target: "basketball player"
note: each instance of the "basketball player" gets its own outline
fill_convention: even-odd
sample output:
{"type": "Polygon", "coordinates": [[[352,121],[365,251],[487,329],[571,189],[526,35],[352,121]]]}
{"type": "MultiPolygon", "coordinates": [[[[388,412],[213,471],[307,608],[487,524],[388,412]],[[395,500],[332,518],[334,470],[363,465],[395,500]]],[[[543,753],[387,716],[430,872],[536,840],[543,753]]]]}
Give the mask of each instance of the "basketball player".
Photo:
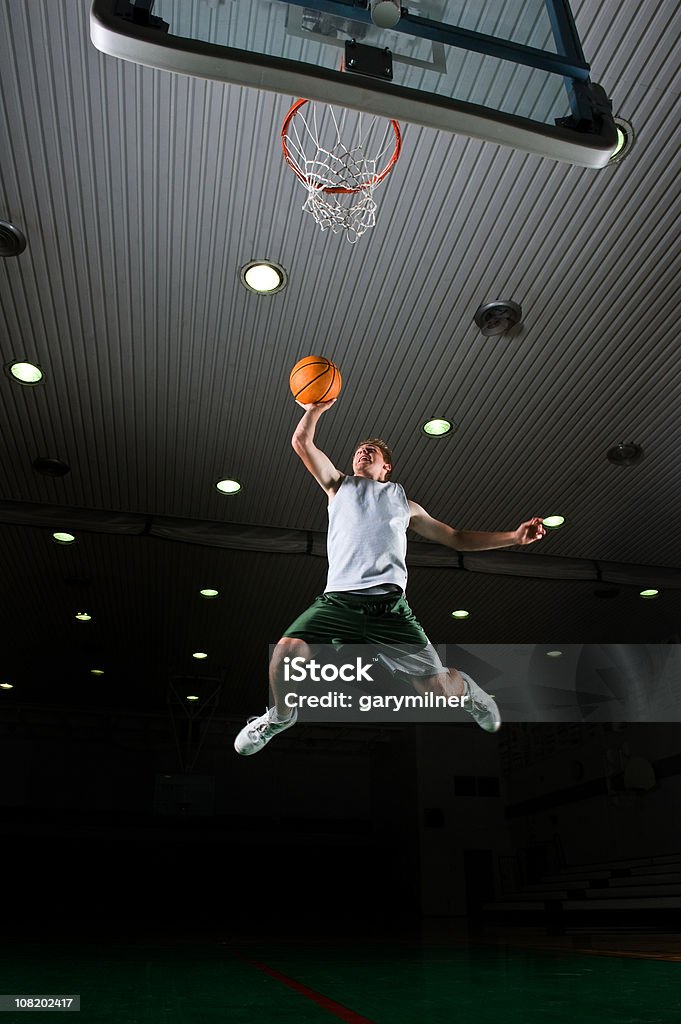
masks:
{"type": "Polygon", "coordinates": [[[294,725],[298,711],[285,705],[285,696],[292,684],[284,682],[284,658],[311,658],[310,645],[351,642],[409,646],[410,654],[381,657],[391,670],[407,680],[418,693],[432,692],[446,696],[460,696],[462,706],[485,731],[496,732],[502,723],[496,703],[465,672],[444,667],[405,599],[407,572],[405,561],[407,527],[426,539],[460,551],[474,551],[530,544],[546,534],[541,518],[532,518],[510,532],[479,532],[458,530],[431,517],[422,507],[407,498],[402,485],[389,480],[393,457],[385,442],[376,438],[362,442],[354,453],[351,476],[344,475],[313,442],[318,419],[333,405],[334,401],[299,405],[306,410],[293,435],[291,445],[329,499],[328,555],[329,567],[325,592],[289,626],[275,648],[270,665],[270,684],[276,703],[263,716],[251,718],[235,739],[235,751],[246,756],[260,751],[276,734],[294,725]]]}

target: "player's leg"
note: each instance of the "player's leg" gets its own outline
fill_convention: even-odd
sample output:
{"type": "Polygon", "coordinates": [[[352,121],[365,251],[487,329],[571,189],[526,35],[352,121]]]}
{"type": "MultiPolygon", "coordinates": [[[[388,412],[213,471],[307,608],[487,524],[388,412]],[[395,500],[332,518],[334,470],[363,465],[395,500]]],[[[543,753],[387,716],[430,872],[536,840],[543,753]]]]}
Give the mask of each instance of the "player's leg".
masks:
{"type": "Polygon", "coordinates": [[[284,680],[285,658],[302,657],[306,661],[311,658],[310,646],[302,639],[285,636],[278,641],[270,661],[269,672],[270,690],[274,698],[274,706],[268,707],[263,715],[251,717],[237,735],[234,746],[237,753],[248,756],[258,752],[276,735],[294,725],[297,719],[297,709],[288,705],[286,699],[288,693],[292,692],[292,686],[284,680]]]}
{"type": "Polygon", "coordinates": [[[307,663],[312,657],[312,651],[310,645],[303,639],[296,637],[284,635],[277,644],[271,658],[269,668],[269,677],[270,691],[274,699],[274,706],[278,719],[284,720],[290,717],[292,710],[290,703],[286,699],[288,695],[295,692],[295,685],[285,679],[285,665],[294,659],[301,658],[307,663]]]}
{"type": "Polygon", "coordinates": [[[409,679],[410,683],[419,694],[430,692],[445,696],[458,696],[461,700],[460,706],[469,713],[480,727],[489,732],[497,732],[501,725],[501,716],[497,705],[492,696],[488,694],[466,673],[458,669],[450,667],[435,675],[426,677],[412,675],[409,679]]]}
{"type": "Polygon", "coordinates": [[[469,713],[480,727],[489,732],[495,732],[500,728],[501,718],[498,707],[492,697],[476,684],[468,674],[456,668],[445,667],[404,597],[389,605],[372,622],[372,638],[390,647],[380,658],[388,668],[403,678],[420,694],[431,692],[437,695],[461,697],[461,707],[469,713]]]}
{"type": "Polygon", "coordinates": [[[462,675],[456,668],[447,668],[443,667],[442,671],[432,675],[409,675],[409,682],[420,695],[429,692],[448,697],[452,696],[463,697],[466,693],[466,686],[462,675]]]}
{"type": "Polygon", "coordinates": [[[270,688],[275,703],[261,716],[251,718],[237,736],[234,745],[237,752],[243,755],[250,755],[258,752],[276,735],[295,724],[297,717],[297,709],[291,706],[290,695],[295,693],[295,685],[285,679],[286,659],[301,657],[306,661],[310,660],[315,645],[332,644],[338,639],[348,642],[356,637],[357,609],[347,608],[340,595],[323,594],[289,626],[277,644],[270,661],[269,674],[270,688]]]}

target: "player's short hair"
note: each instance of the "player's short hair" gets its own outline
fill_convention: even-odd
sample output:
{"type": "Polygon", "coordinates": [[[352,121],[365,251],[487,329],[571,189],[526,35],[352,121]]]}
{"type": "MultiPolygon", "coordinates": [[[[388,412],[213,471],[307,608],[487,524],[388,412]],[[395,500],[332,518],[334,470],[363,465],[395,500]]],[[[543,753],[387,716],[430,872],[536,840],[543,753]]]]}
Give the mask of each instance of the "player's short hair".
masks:
{"type": "MultiPolygon", "coordinates": [[[[372,444],[380,450],[385,460],[392,467],[393,461],[392,451],[386,442],[380,438],[372,437],[361,441],[354,447],[353,458],[358,449],[368,444],[372,444]]],[[[393,469],[391,468],[386,475],[386,481],[390,478],[393,469]]]]}

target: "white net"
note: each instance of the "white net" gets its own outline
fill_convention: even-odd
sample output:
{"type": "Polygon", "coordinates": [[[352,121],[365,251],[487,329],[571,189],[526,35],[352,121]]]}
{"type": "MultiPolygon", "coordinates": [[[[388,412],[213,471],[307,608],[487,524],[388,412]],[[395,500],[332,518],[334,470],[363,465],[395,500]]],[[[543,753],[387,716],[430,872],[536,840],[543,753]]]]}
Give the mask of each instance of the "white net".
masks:
{"type": "Polygon", "coordinates": [[[286,122],[282,136],[287,160],[309,193],[302,209],[311,214],[322,229],[344,234],[352,244],[368,229],[375,225],[377,205],[372,195],[399,155],[401,136],[396,122],[378,116],[306,101],[286,122]]]}

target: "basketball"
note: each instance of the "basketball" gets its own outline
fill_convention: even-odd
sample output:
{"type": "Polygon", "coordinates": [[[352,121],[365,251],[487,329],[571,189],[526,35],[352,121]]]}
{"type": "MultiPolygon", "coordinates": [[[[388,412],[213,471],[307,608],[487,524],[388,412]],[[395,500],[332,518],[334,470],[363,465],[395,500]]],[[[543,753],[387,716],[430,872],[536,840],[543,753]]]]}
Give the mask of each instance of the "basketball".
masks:
{"type": "Polygon", "coordinates": [[[327,358],[320,356],[307,356],[297,362],[291,371],[289,381],[291,392],[296,400],[305,404],[331,401],[337,397],[341,389],[342,381],[340,372],[335,364],[327,358]]]}

